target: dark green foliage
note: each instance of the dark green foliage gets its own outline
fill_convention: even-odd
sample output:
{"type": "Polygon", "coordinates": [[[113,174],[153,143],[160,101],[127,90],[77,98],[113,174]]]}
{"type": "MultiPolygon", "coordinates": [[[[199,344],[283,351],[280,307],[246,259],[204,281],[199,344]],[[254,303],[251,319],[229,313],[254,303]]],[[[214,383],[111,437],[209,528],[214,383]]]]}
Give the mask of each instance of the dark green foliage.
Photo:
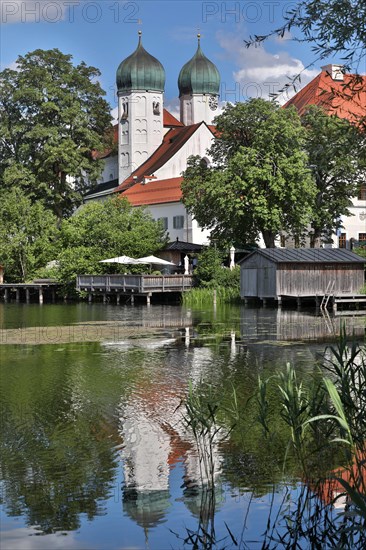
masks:
{"type": "Polygon", "coordinates": [[[39,49],[17,58],[17,70],[6,69],[0,73],[0,190],[19,187],[33,202],[41,200],[60,219],[70,214],[81,201],[81,196],[91,182],[95,182],[101,173],[103,162],[93,157],[93,151],[103,151],[111,141],[106,132],[110,124],[109,104],[103,99],[104,92],[96,79],[101,75],[95,67],[89,67],[83,62],[76,66],[72,65],[72,55],[65,55],[56,49],[44,51],[39,49]]]}
{"type": "Polygon", "coordinates": [[[19,189],[2,191],[0,205],[0,264],[4,266],[5,272],[5,282],[25,282],[31,280],[39,268],[46,265],[49,261],[54,260],[57,254],[57,238],[58,230],[55,216],[43,206],[41,202],[34,203],[19,189]]]}
{"type": "Polygon", "coordinates": [[[342,227],[342,217],[350,215],[349,208],[352,204],[351,198],[356,196],[359,186],[363,180],[366,166],[366,155],[364,145],[364,135],[346,120],[327,115],[321,108],[311,105],[302,119],[303,124],[306,129],[306,149],[316,186],[316,194],[311,221],[310,237],[311,247],[321,237],[329,242],[332,234],[342,227]]]}
{"type": "MultiPolygon", "coordinates": [[[[76,274],[90,274],[124,272],[127,266],[118,264],[101,264],[100,260],[123,255],[134,257],[139,257],[153,254],[164,246],[166,242],[166,235],[160,224],[152,219],[149,213],[140,208],[133,208],[126,199],[116,197],[105,201],[91,202],[82,207],[75,215],[63,222],[60,233],[61,251],[59,256],[60,268],[58,276],[61,281],[75,286],[76,274]]],[[[129,273],[132,266],[128,266],[129,273]]]]}
{"type": "Polygon", "coordinates": [[[218,303],[231,302],[240,299],[240,268],[237,266],[231,270],[223,265],[223,261],[227,255],[217,249],[213,246],[209,246],[198,256],[198,265],[194,272],[198,287],[191,290],[183,294],[183,304],[191,306],[206,303],[212,304],[215,293],[215,298],[218,303]]]}
{"type": "Polygon", "coordinates": [[[307,155],[304,151],[305,131],[295,109],[282,109],[276,104],[260,99],[253,99],[246,103],[228,104],[223,113],[215,119],[218,132],[210,151],[213,161],[213,167],[204,166],[200,157],[190,157],[182,186],[184,203],[202,227],[212,229],[212,236],[226,246],[232,243],[240,246],[253,242],[262,234],[266,247],[273,247],[275,239],[280,231],[287,231],[301,237],[310,218],[315,189],[308,167],[307,155]]]}

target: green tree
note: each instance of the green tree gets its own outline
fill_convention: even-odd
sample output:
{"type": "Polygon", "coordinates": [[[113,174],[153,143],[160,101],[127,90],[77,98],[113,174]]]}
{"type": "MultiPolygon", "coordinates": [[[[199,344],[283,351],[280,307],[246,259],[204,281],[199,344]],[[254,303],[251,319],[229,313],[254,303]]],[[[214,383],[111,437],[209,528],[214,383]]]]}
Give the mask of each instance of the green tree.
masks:
{"type": "Polygon", "coordinates": [[[32,278],[36,270],[55,258],[57,231],[56,217],[39,202],[32,204],[31,200],[18,189],[2,192],[2,199],[0,203],[0,264],[4,265],[5,271],[5,278],[7,282],[24,282],[32,278]]]}
{"type": "Polygon", "coordinates": [[[310,244],[313,248],[317,240],[321,238],[330,240],[332,234],[342,227],[342,216],[350,216],[349,208],[352,204],[351,198],[356,196],[360,185],[364,178],[364,171],[366,167],[366,157],[364,147],[364,135],[346,120],[341,119],[336,116],[328,116],[320,107],[310,106],[303,118],[303,124],[306,129],[306,148],[317,189],[310,231],[310,244]]]}
{"type": "Polygon", "coordinates": [[[202,227],[212,230],[211,236],[222,242],[239,245],[253,242],[262,234],[266,247],[274,247],[276,237],[280,231],[286,231],[297,236],[303,234],[310,219],[315,187],[308,165],[308,158],[304,150],[305,132],[299,117],[294,109],[282,109],[274,103],[254,98],[246,103],[227,105],[223,113],[215,119],[218,134],[210,150],[214,165],[210,168],[198,157],[190,157],[182,186],[184,203],[202,227]]]}
{"type": "Polygon", "coordinates": [[[58,49],[48,50],[36,50],[17,58],[17,70],[6,69],[0,73],[0,188],[20,187],[33,201],[42,200],[60,219],[69,214],[81,201],[82,194],[91,183],[96,181],[104,164],[93,155],[94,150],[104,150],[108,142],[107,130],[111,120],[109,104],[101,97],[105,94],[97,80],[100,74],[96,68],[87,66],[83,61],[75,67],[72,63],[72,56],[63,54],[58,49]]]}
{"type": "Polygon", "coordinates": [[[122,255],[137,257],[153,254],[166,244],[166,235],[160,223],[153,220],[150,214],[142,208],[136,208],[131,206],[125,198],[116,197],[101,201],[94,201],[86,204],[75,215],[64,221],[61,227],[61,252],[59,258],[60,264],[59,277],[62,282],[75,284],[76,274],[91,273],[118,272],[122,267],[118,264],[101,264],[99,260],[122,255]]]}

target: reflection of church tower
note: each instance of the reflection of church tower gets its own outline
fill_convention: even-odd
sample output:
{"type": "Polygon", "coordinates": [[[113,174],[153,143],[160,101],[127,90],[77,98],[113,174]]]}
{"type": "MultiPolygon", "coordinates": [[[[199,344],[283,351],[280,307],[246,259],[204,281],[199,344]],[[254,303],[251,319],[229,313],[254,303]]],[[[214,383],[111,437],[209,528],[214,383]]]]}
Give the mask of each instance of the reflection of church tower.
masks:
{"type": "Polygon", "coordinates": [[[136,50],[119,65],[116,78],[118,93],[118,101],[119,133],[118,137],[119,149],[118,153],[119,181],[121,182],[127,177],[151,155],[161,143],[163,138],[163,94],[165,82],[165,71],[160,62],[146,51],[142,45],[141,36],[141,31],[139,31],[139,42],[136,50]]]}
{"type": "Polygon", "coordinates": [[[178,80],[180,103],[180,120],[186,125],[194,124],[203,121],[210,125],[217,112],[220,81],[220,76],[217,68],[203,53],[200,46],[200,35],[198,35],[198,46],[195,54],[183,67],[180,72],[178,80]]]}

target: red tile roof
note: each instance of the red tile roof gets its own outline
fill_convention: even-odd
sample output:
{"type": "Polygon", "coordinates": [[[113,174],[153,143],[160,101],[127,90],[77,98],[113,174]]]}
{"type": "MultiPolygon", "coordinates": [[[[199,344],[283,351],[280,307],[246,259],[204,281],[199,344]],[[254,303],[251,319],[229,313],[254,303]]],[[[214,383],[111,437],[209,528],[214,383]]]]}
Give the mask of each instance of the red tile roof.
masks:
{"type": "Polygon", "coordinates": [[[351,122],[357,122],[360,118],[366,116],[366,76],[360,76],[345,74],[343,80],[333,80],[331,76],[327,71],[324,70],[284,105],[287,107],[293,105],[297,108],[300,115],[304,114],[308,105],[316,105],[320,106],[330,115],[337,115],[338,117],[347,119],[351,122]]]}
{"type": "Polygon", "coordinates": [[[178,127],[183,126],[185,125],[176,118],[169,112],[164,108],[163,111],[163,123],[164,127],[178,127]]]}
{"type": "Polygon", "coordinates": [[[127,198],[130,203],[134,206],[139,206],[151,204],[160,204],[180,201],[182,196],[181,183],[183,181],[183,177],[179,177],[162,180],[153,181],[146,184],[138,183],[128,189],[122,194],[119,196],[127,198]]]}
{"type": "Polygon", "coordinates": [[[133,185],[142,181],[143,177],[147,175],[151,175],[160,168],[181,149],[181,148],[195,132],[205,122],[201,122],[193,125],[171,128],[165,135],[162,143],[155,152],[126,179],[115,191],[116,192],[124,191],[133,185]]]}

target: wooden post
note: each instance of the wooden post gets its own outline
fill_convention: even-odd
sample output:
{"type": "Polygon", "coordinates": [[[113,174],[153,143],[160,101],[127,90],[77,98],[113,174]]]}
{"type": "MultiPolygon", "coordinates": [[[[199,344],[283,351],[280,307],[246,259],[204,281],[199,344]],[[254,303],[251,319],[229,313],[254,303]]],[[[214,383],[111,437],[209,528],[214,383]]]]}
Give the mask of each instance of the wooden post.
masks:
{"type": "Polygon", "coordinates": [[[149,293],[146,295],[147,305],[148,306],[152,305],[151,304],[151,300],[150,302],[151,298],[151,293],[149,293]]]}
{"type": "Polygon", "coordinates": [[[92,293],[90,293],[92,292],[88,293],[88,303],[92,303],[92,293]]]}
{"type": "Polygon", "coordinates": [[[249,302],[248,298],[244,298],[244,302],[245,306],[247,306],[249,302]]]}
{"type": "Polygon", "coordinates": [[[282,306],[282,298],[283,297],[279,296],[277,298],[277,304],[280,309],[282,306]]]}
{"type": "Polygon", "coordinates": [[[267,299],[266,298],[262,298],[262,302],[264,309],[267,305],[267,299]]]}
{"type": "Polygon", "coordinates": [[[52,303],[55,303],[56,301],[56,293],[54,288],[53,287],[51,291],[52,303]]]}
{"type": "Polygon", "coordinates": [[[134,296],[135,295],[131,294],[131,305],[134,305],[134,296]]]}
{"type": "Polygon", "coordinates": [[[301,298],[299,297],[297,297],[297,308],[300,309],[301,307],[301,298]]]}
{"type": "Polygon", "coordinates": [[[26,291],[26,303],[29,303],[30,301],[30,292],[29,288],[26,288],[25,293],[26,291]]]}
{"type": "Polygon", "coordinates": [[[18,287],[15,292],[16,294],[16,302],[19,303],[20,299],[20,290],[18,287]]]}
{"type": "Polygon", "coordinates": [[[106,304],[107,302],[107,297],[106,293],[103,293],[103,304],[106,304]]]}
{"type": "Polygon", "coordinates": [[[9,289],[7,288],[5,288],[4,293],[4,301],[7,302],[8,302],[9,298],[9,289]]]}
{"type": "Polygon", "coordinates": [[[41,287],[39,287],[39,304],[43,304],[43,288],[41,287]]]}
{"type": "Polygon", "coordinates": [[[116,298],[116,304],[119,305],[120,303],[120,295],[121,294],[117,293],[116,298]]]}

